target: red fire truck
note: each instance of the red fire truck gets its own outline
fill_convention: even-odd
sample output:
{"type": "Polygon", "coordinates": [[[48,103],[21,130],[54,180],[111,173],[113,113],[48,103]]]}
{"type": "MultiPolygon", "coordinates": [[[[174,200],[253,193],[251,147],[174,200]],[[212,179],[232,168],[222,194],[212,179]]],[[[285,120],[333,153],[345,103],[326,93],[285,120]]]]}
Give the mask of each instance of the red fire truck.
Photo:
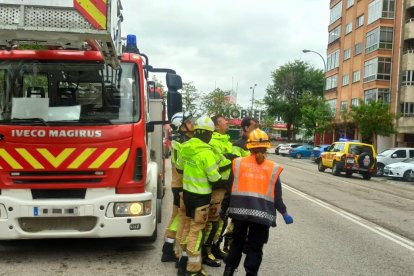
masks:
{"type": "Polygon", "coordinates": [[[120,29],[122,7],[120,1],[44,0],[3,0],[0,5],[0,14],[4,15],[0,27],[0,239],[65,238],[88,237],[144,237],[155,241],[157,234],[157,223],[161,218],[161,202],[164,191],[164,158],[162,140],[165,108],[163,99],[150,99],[147,79],[150,72],[166,73],[166,82],[168,89],[168,117],[181,110],[181,95],[177,92],[182,86],[181,78],[171,69],[155,68],[149,65],[147,56],[139,53],[134,36],[128,36],[126,46],[122,47],[120,29]]]}

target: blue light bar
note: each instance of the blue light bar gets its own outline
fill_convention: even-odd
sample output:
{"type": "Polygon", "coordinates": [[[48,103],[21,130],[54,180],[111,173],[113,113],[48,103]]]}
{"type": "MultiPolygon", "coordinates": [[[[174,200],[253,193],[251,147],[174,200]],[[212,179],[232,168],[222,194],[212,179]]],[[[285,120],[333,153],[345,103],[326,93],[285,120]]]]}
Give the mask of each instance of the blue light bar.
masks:
{"type": "Polygon", "coordinates": [[[130,46],[128,47],[133,47],[137,48],[137,42],[136,35],[130,35],[132,34],[128,35],[127,36],[126,43],[127,47],[130,46]]]}

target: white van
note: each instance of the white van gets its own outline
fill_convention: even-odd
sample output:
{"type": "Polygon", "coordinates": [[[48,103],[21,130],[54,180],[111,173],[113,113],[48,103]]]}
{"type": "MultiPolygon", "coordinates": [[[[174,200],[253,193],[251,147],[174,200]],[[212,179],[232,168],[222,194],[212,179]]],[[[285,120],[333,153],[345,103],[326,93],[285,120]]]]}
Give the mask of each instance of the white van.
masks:
{"type": "Polygon", "coordinates": [[[379,154],[377,156],[377,176],[382,176],[384,172],[384,167],[387,165],[402,161],[408,158],[414,158],[414,148],[391,148],[385,150],[379,154]]]}

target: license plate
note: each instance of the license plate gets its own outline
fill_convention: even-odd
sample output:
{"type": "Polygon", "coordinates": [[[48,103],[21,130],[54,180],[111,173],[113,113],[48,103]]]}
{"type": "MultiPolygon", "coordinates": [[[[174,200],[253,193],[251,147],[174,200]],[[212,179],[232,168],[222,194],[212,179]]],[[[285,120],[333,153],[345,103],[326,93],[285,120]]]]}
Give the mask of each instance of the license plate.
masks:
{"type": "Polygon", "coordinates": [[[79,208],[77,207],[58,207],[54,206],[52,207],[45,206],[42,206],[38,207],[34,207],[33,210],[33,215],[34,217],[57,216],[78,216],[80,215],[79,208]]]}

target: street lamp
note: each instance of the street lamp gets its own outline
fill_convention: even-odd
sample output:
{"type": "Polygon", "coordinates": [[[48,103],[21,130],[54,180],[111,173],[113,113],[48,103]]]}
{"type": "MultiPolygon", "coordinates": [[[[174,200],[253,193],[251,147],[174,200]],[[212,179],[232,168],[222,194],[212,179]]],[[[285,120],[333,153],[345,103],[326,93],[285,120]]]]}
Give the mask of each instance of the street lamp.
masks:
{"type": "Polygon", "coordinates": [[[251,115],[253,118],[254,106],[254,92],[255,88],[257,85],[258,84],[255,84],[249,88],[252,90],[252,104],[251,111],[251,115]]]}
{"type": "Polygon", "coordinates": [[[303,49],[302,51],[303,53],[307,53],[311,52],[316,54],[320,56],[322,58],[324,66],[324,73],[326,73],[327,69],[325,60],[323,56],[319,53],[315,51],[306,49],[303,49]]]}

